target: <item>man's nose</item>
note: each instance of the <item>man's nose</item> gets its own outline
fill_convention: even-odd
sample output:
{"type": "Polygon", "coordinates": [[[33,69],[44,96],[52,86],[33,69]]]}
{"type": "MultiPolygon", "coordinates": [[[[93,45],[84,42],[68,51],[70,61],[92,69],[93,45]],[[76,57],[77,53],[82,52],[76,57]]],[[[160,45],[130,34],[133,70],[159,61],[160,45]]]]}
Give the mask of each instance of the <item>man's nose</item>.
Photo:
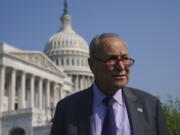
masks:
{"type": "Polygon", "coordinates": [[[122,61],[120,59],[117,63],[116,68],[122,70],[126,69],[125,68],[125,67],[122,61]]]}

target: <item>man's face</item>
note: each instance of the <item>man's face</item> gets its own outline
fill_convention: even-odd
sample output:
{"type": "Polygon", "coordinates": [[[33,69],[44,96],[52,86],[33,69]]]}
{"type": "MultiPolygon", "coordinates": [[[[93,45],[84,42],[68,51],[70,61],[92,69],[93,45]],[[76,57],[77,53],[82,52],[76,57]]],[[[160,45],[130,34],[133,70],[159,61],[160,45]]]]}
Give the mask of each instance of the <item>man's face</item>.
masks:
{"type": "MultiPolygon", "coordinates": [[[[108,66],[107,64],[97,60],[98,59],[90,58],[89,60],[89,64],[91,69],[93,73],[95,78],[95,82],[98,87],[102,90],[103,90],[105,94],[110,95],[117,91],[119,89],[125,87],[128,82],[129,78],[129,75],[130,67],[125,67],[122,62],[123,61],[119,61],[113,66],[108,66]]],[[[102,39],[101,38],[99,46],[96,49],[94,55],[94,57],[98,58],[105,61],[106,60],[115,57],[119,59],[126,58],[128,57],[128,49],[126,44],[121,40],[115,37],[107,37],[102,39]]]]}

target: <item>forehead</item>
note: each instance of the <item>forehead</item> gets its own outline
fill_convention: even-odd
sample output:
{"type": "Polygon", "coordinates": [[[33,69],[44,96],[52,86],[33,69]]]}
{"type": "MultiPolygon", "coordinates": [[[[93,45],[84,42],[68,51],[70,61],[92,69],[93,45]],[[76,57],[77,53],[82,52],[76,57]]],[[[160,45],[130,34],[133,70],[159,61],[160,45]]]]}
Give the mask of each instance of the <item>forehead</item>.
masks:
{"type": "Polygon", "coordinates": [[[99,45],[97,49],[99,55],[128,55],[128,48],[126,43],[122,40],[118,38],[114,37],[106,37],[108,38],[104,38],[100,40],[99,45]]]}

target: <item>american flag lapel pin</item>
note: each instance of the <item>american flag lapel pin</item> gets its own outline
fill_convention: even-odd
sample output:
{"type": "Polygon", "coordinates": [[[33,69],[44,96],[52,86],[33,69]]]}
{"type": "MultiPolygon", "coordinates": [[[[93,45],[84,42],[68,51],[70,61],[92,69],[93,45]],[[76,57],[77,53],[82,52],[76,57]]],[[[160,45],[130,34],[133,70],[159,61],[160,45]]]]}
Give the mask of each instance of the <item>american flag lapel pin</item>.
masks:
{"type": "Polygon", "coordinates": [[[137,110],[139,112],[143,112],[143,109],[138,107],[137,110]]]}

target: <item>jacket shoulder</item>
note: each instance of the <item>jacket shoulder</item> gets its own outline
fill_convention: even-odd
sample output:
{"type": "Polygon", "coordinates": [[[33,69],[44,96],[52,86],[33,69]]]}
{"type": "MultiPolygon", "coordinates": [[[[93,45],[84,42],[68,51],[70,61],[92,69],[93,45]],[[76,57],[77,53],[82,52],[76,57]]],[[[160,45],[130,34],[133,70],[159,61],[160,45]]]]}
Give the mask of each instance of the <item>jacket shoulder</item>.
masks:
{"type": "Polygon", "coordinates": [[[72,94],[60,100],[57,105],[67,106],[71,106],[77,104],[80,100],[82,98],[87,98],[85,97],[90,98],[92,94],[92,92],[91,88],[87,88],[87,89],[82,90],[72,94]]]}
{"type": "Polygon", "coordinates": [[[146,92],[143,90],[135,88],[127,87],[127,89],[129,89],[139,100],[148,101],[155,101],[159,100],[158,97],[155,96],[147,92],[146,92]]]}

